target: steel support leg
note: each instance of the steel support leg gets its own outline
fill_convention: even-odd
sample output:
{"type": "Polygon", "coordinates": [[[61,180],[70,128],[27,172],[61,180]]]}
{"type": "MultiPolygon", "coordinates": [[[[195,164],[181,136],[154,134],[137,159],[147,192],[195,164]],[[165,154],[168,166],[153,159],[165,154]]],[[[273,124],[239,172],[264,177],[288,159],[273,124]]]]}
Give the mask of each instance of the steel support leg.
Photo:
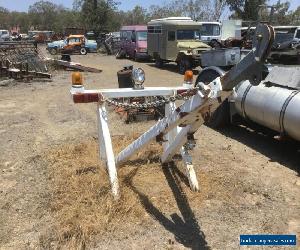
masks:
{"type": "MultiPolygon", "coordinates": [[[[194,168],[192,164],[192,157],[188,153],[188,152],[183,145],[187,142],[187,133],[192,129],[196,129],[189,125],[187,127],[181,128],[177,126],[166,134],[164,137],[165,141],[163,145],[164,150],[163,154],[161,158],[162,163],[168,162],[172,160],[172,158],[176,152],[180,151],[185,167],[187,176],[189,181],[190,188],[194,191],[199,191],[199,186],[196,174],[194,168]]],[[[170,102],[172,103],[167,104],[165,108],[165,115],[167,116],[173,112],[176,108],[175,102],[170,102]]],[[[202,122],[196,122],[199,127],[202,122]]]]}
{"type": "Polygon", "coordinates": [[[183,163],[185,164],[186,174],[188,178],[190,187],[192,191],[199,191],[199,186],[197,178],[192,162],[192,158],[189,154],[187,150],[183,147],[182,147],[180,151],[182,156],[183,163]]]}
{"type": "Polygon", "coordinates": [[[109,130],[108,123],[107,113],[104,105],[98,105],[98,120],[99,128],[98,126],[99,136],[99,145],[100,155],[101,159],[105,161],[106,163],[107,168],[109,176],[109,179],[114,197],[117,199],[119,198],[119,187],[116,166],[115,161],[112,144],[111,138],[109,130]]]}

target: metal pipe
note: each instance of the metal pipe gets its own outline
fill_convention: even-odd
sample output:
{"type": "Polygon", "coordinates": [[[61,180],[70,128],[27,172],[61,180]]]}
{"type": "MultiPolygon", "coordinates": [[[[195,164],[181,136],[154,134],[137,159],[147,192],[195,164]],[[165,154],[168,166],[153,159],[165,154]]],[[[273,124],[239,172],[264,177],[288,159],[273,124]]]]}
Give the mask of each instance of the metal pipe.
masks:
{"type": "Polygon", "coordinates": [[[236,90],[236,95],[234,95],[235,108],[238,114],[245,118],[276,131],[281,134],[290,136],[290,137],[300,141],[300,90],[288,88],[280,86],[269,85],[262,83],[257,86],[253,86],[247,81],[243,81],[236,90]]]}

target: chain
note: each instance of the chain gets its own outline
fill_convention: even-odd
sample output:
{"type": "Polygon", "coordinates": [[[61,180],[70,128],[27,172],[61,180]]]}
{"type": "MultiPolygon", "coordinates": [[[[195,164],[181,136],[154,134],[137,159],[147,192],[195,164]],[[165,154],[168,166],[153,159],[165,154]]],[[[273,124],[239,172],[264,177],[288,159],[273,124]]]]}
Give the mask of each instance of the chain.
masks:
{"type": "Polygon", "coordinates": [[[162,99],[157,98],[159,97],[153,97],[157,100],[151,102],[139,103],[127,103],[118,101],[111,99],[104,99],[107,103],[116,107],[119,107],[129,109],[141,109],[156,108],[164,105],[170,102],[174,102],[177,100],[186,100],[190,98],[196,94],[199,89],[198,85],[197,87],[192,88],[180,94],[179,93],[173,96],[171,96],[166,98],[162,97],[162,99]]]}

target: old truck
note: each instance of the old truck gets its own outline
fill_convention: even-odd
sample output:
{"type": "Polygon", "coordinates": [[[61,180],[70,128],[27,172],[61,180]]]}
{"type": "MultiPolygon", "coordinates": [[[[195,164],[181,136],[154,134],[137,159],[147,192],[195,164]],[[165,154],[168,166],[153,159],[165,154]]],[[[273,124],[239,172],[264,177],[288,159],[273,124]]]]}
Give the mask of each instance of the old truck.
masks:
{"type": "Polygon", "coordinates": [[[203,42],[200,41],[200,33],[201,25],[188,17],[170,17],[166,18],[152,20],[147,24],[148,34],[147,44],[148,48],[148,54],[155,59],[155,65],[158,67],[162,67],[164,63],[172,62],[176,62],[178,66],[178,71],[183,75],[185,71],[201,65],[201,53],[211,49],[211,47],[203,42]]]}
{"type": "Polygon", "coordinates": [[[123,26],[120,31],[120,49],[116,56],[117,59],[122,58],[128,56],[131,58],[135,60],[143,59],[147,59],[150,57],[147,53],[147,26],[141,25],[133,25],[129,26],[123,26]]]}
{"type": "Polygon", "coordinates": [[[48,43],[47,48],[47,49],[50,53],[50,54],[54,55],[58,53],[64,53],[69,54],[78,53],[82,55],[85,55],[90,52],[96,52],[97,50],[97,45],[96,41],[92,40],[87,40],[84,35],[70,35],[67,39],[53,42],[52,43],[48,43]]]}
{"type": "Polygon", "coordinates": [[[208,43],[214,40],[219,41],[221,40],[221,23],[219,22],[212,22],[205,21],[197,23],[201,24],[200,33],[201,37],[200,38],[201,41],[208,43]]]}
{"type": "Polygon", "coordinates": [[[270,59],[273,61],[279,61],[282,63],[286,63],[297,62],[297,64],[300,64],[300,26],[276,26],[274,27],[275,33],[275,40],[270,55],[270,59]]]}

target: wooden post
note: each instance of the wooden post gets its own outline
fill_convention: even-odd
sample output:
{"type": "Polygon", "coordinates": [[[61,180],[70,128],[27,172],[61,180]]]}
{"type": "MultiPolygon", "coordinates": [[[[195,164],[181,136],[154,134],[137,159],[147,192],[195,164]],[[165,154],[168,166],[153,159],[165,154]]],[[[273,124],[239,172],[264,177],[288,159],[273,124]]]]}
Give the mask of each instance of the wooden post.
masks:
{"type": "Polygon", "coordinates": [[[5,64],[6,62],[6,76],[9,76],[9,70],[10,64],[9,60],[6,60],[5,64]]]}
{"type": "Polygon", "coordinates": [[[29,73],[29,65],[27,61],[25,65],[26,75],[30,74],[29,73]]]}
{"type": "Polygon", "coordinates": [[[23,79],[23,64],[21,61],[19,64],[20,74],[20,78],[23,79]]]}

